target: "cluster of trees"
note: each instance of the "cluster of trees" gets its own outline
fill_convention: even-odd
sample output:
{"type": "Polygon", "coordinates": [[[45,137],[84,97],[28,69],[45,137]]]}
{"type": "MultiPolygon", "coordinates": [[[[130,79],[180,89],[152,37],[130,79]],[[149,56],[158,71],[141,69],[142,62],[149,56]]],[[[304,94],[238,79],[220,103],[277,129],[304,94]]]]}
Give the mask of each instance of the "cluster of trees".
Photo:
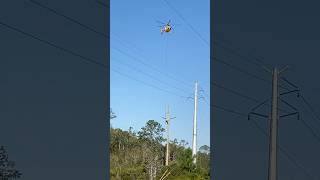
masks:
{"type": "Polygon", "coordinates": [[[13,161],[9,161],[8,155],[3,145],[2,147],[1,145],[0,150],[0,180],[10,180],[20,178],[22,174],[17,170],[15,168],[15,163],[13,161]]]}
{"type": "Polygon", "coordinates": [[[179,141],[175,139],[169,143],[170,150],[169,157],[170,161],[168,166],[165,166],[165,145],[163,135],[165,131],[161,124],[153,120],[149,120],[143,128],[139,131],[135,133],[131,127],[129,130],[124,130],[112,128],[110,130],[110,179],[133,180],[138,180],[142,179],[155,180],[173,179],[187,180],[210,179],[210,151],[208,146],[202,146],[197,154],[197,163],[193,164],[192,152],[190,148],[187,147],[187,143],[183,140],[179,141]]]}

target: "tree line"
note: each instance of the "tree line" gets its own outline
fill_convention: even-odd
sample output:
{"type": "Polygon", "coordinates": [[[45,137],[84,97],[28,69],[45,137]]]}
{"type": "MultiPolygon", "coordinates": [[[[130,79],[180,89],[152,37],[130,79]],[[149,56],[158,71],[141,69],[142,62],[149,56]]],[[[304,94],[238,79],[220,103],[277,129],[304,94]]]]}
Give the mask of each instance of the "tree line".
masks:
{"type": "MultiPolygon", "coordinates": [[[[109,146],[110,154],[110,179],[118,180],[169,180],[195,180],[210,179],[210,148],[206,145],[200,147],[196,155],[197,161],[196,165],[193,162],[192,151],[187,145],[189,144],[184,140],[179,141],[176,139],[170,141],[169,146],[170,151],[169,156],[169,165],[165,167],[166,144],[164,143],[166,140],[163,135],[165,130],[160,123],[154,120],[150,120],[136,133],[131,126],[128,130],[124,130],[117,128],[110,128],[110,142],[109,146]]],[[[111,110],[110,119],[117,118],[111,110]]]]}
{"type": "Polygon", "coordinates": [[[7,152],[4,147],[5,146],[0,146],[0,180],[8,180],[17,179],[21,177],[22,175],[23,174],[19,171],[15,169],[15,164],[14,162],[9,160],[9,157],[7,152]]]}

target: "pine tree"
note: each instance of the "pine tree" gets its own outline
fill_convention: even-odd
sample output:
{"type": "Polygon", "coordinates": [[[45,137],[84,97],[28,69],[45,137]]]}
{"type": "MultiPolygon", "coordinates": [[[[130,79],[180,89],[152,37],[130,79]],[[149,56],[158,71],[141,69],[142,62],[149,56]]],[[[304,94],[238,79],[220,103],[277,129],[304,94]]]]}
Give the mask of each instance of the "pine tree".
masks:
{"type": "Polygon", "coordinates": [[[0,150],[0,180],[10,180],[20,178],[22,174],[17,170],[15,168],[15,163],[13,161],[9,161],[8,155],[3,145],[2,147],[1,145],[0,150]]]}

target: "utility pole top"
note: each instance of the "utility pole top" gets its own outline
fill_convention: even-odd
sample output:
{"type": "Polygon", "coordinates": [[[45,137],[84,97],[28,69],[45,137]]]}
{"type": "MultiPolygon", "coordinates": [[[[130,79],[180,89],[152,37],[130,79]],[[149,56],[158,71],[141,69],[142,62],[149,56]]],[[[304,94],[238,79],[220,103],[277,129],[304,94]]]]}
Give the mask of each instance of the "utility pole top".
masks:
{"type": "Polygon", "coordinates": [[[169,155],[170,151],[169,153],[170,136],[169,132],[170,128],[170,120],[175,118],[176,117],[171,118],[170,115],[169,106],[168,104],[166,108],[165,119],[164,117],[166,124],[167,139],[166,148],[166,156],[165,165],[168,166],[169,164],[169,155]]]}
{"type": "Polygon", "coordinates": [[[279,75],[284,72],[290,67],[286,66],[280,70],[275,67],[269,72],[272,73],[272,96],[271,101],[272,99],[271,113],[270,115],[262,114],[255,112],[257,108],[261,107],[262,105],[267,103],[270,99],[270,98],[256,106],[252,109],[248,116],[248,120],[250,120],[251,115],[258,116],[269,119],[269,157],[268,176],[268,180],[277,180],[278,170],[277,166],[278,140],[278,122],[281,118],[290,116],[297,115],[299,120],[299,113],[295,107],[287,102],[280,97],[292,93],[296,93],[299,98],[299,91],[298,87],[288,81],[284,78],[279,75]],[[295,88],[294,90],[286,89],[289,90],[283,93],[279,93],[280,83],[280,78],[295,88]],[[285,111],[279,108],[279,102],[283,102],[287,106],[291,108],[294,112],[285,112],[288,114],[280,115],[278,110],[285,111]]]}

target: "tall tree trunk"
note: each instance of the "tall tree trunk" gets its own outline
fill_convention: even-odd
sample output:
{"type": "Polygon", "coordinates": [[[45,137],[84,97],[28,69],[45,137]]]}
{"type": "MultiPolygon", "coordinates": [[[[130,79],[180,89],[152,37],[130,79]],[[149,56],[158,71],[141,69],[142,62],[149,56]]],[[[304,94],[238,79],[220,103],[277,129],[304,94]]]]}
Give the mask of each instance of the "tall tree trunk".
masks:
{"type": "Polygon", "coordinates": [[[151,162],[150,166],[149,175],[149,180],[153,180],[153,166],[151,162]]]}

